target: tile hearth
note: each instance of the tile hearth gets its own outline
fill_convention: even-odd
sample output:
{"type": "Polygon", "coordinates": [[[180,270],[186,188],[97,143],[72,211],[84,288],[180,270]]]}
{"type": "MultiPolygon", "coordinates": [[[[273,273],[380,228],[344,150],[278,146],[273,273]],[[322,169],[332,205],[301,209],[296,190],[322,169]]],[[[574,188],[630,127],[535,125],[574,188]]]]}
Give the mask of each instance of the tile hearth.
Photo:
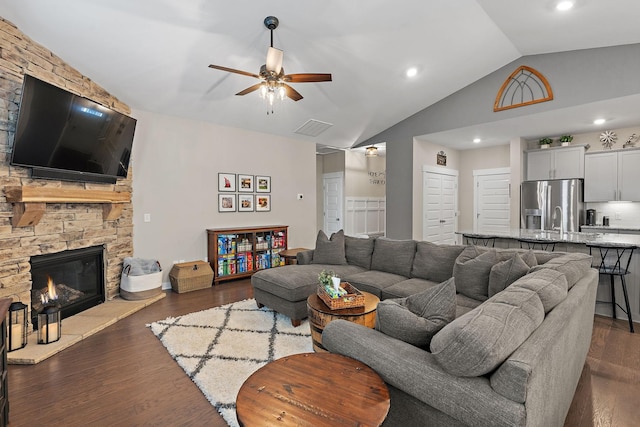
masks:
{"type": "Polygon", "coordinates": [[[163,292],[158,295],[148,299],[136,301],[124,300],[118,297],[70,317],[62,320],[62,335],[59,341],[47,345],[37,344],[37,333],[31,333],[28,337],[28,342],[27,346],[19,350],[7,353],[7,364],[36,364],[54,355],[128,316],[165,297],[167,293],[163,292]]]}

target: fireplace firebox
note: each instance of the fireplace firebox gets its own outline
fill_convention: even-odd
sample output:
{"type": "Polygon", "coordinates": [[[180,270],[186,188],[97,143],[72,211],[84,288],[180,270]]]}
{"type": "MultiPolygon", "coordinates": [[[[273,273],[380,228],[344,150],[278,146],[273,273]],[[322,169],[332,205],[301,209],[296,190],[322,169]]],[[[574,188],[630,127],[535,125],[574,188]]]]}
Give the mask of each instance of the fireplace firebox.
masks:
{"type": "Polygon", "coordinates": [[[105,302],[105,281],[104,246],[94,246],[87,248],[69,250],[53,254],[40,255],[31,257],[31,273],[32,277],[31,300],[31,319],[34,329],[38,328],[37,315],[48,305],[55,304],[60,307],[61,317],[63,319],[105,302]]]}

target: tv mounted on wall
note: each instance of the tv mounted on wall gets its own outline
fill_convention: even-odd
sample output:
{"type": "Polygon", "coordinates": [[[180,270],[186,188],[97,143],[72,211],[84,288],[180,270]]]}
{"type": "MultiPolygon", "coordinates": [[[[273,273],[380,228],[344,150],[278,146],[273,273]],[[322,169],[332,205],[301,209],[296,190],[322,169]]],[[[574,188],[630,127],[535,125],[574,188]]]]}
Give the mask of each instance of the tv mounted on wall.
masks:
{"type": "Polygon", "coordinates": [[[135,119],[112,110],[86,98],[74,94],[29,75],[25,75],[11,159],[11,164],[31,168],[33,177],[63,180],[114,183],[119,178],[126,178],[128,168],[136,123],[135,119]]]}

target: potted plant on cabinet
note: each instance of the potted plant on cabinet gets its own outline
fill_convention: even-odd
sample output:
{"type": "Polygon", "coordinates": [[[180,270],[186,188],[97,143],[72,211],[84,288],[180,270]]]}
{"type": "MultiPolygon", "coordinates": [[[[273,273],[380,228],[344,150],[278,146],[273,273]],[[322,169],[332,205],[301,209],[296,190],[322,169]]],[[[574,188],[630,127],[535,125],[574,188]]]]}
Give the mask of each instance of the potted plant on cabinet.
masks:
{"type": "Polygon", "coordinates": [[[552,143],[554,141],[550,138],[546,137],[545,138],[541,138],[539,141],[540,145],[540,148],[545,149],[549,147],[552,143]]]}
{"type": "Polygon", "coordinates": [[[573,136],[569,135],[564,135],[560,137],[559,141],[560,141],[562,146],[569,146],[571,141],[573,140],[573,136]]]}

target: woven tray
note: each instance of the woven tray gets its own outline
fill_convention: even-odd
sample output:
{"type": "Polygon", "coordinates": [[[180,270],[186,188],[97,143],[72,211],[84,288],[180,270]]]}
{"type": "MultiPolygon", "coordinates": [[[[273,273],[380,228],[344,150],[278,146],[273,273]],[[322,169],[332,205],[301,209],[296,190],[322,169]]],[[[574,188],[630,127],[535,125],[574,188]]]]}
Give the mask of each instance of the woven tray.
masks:
{"type": "Polygon", "coordinates": [[[328,307],[333,310],[360,307],[364,307],[365,303],[365,296],[361,292],[348,282],[341,282],[340,286],[347,290],[348,294],[345,295],[338,298],[331,298],[322,285],[317,286],[317,294],[328,307]]]}

